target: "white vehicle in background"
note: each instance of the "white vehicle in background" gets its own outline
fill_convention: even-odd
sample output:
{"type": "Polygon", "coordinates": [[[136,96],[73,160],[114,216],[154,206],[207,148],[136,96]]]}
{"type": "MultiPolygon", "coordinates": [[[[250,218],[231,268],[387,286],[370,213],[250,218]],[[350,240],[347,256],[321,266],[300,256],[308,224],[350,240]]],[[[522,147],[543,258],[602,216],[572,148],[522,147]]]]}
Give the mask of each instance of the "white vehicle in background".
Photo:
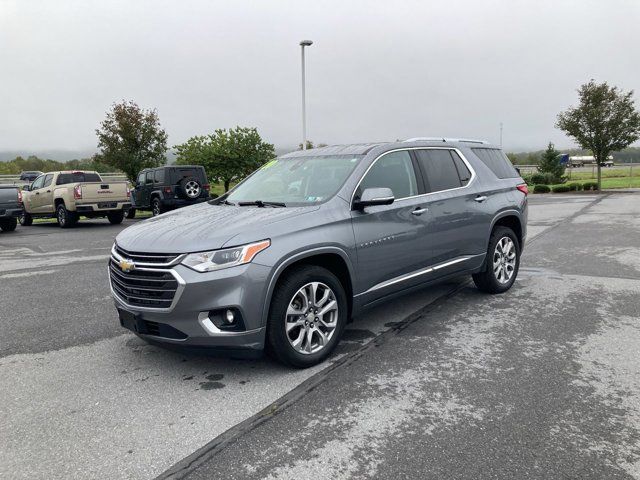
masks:
{"type": "MultiPolygon", "coordinates": [[[[571,167],[581,167],[587,165],[595,165],[596,161],[594,156],[570,156],[568,166],[571,167]]],[[[610,167],[614,166],[613,156],[608,156],[606,161],[601,163],[601,166],[610,167]]]]}

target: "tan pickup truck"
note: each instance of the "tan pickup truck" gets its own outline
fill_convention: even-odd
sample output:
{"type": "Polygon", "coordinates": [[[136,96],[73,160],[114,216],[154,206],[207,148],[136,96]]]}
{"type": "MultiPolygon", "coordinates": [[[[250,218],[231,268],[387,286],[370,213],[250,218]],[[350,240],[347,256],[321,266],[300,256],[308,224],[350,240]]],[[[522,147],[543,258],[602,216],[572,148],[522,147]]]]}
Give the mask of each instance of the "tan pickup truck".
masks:
{"type": "Polygon", "coordinates": [[[127,181],[103,181],[98,172],[82,171],[62,171],[45,173],[36,178],[30,185],[23,187],[23,199],[24,211],[20,219],[21,225],[28,226],[32,224],[34,217],[56,218],[61,228],[68,228],[74,226],[81,215],[87,218],[102,218],[107,217],[111,224],[120,224],[123,220],[125,212],[131,205],[129,188],[127,181]]]}

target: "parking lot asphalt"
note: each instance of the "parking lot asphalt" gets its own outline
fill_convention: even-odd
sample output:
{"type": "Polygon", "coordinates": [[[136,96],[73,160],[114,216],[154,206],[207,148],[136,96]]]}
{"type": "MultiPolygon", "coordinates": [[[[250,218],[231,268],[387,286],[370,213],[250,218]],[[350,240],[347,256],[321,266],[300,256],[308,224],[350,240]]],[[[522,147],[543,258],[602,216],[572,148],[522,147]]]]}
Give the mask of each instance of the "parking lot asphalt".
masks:
{"type": "Polygon", "coordinates": [[[327,364],[303,371],[288,369],[268,360],[244,361],[187,356],[152,347],[120,329],[109,295],[104,267],[111,242],[120,229],[98,221],[87,222],[74,231],[39,225],[0,235],[0,303],[11,307],[0,314],[4,333],[0,339],[0,478],[152,478],[166,471],[165,476],[203,478],[363,478],[494,478],[625,478],[640,477],[640,379],[638,374],[640,281],[640,195],[532,196],[528,244],[518,282],[508,294],[497,296],[480,295],[465,279],[409,295],[369,312],[352,324],[337,352],[327,364]]]}

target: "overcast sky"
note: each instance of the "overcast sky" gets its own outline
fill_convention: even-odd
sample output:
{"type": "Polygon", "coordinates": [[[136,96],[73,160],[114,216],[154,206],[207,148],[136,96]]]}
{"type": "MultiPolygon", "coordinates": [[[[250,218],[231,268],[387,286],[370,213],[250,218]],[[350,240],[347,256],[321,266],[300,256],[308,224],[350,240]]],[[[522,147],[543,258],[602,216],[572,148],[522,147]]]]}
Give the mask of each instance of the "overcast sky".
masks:
{"type": "Polygon", "coordinates": [[[499,123],[504,122],[504,147],[511,151],[543,148],[549,140],[564,148],[573,144],[553,127],[557,112],[577,102],[576,87],[592,78],[632,90],[640,87],[640,1],[559,1],[434,1],[301,1],[220,1],[0,0],[0,150],[95,149],[95,129],[112,102],[130,98],[146,108],[156,108],[172,146],[194,135],[237,125],[257,127],[264,138],[279,147],[295,146],[301,139],[300,39],[314,40],[307,53],[308,137],[314,141],[332,144],[438,135],[499,140],[499,123]]]}

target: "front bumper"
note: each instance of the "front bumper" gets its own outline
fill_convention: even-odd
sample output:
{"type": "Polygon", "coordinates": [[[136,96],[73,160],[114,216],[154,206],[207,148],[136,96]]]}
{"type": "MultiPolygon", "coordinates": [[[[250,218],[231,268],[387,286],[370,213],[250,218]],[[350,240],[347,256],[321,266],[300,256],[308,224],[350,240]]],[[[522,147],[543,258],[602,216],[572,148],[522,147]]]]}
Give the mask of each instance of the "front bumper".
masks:
{"type": "Polygon", "coordinates": [[[131,320],[129,315],[120,315],[121,324],[147,340],[178,346],[236,350],[237,349],[259,351],[264,348],[265,330],[263,311],[270,268],[254,263],[243,265],[212,272],[200,273],[181,265],[166,268],[178,281],[179,285],[170,308],[164,309],[134,306],[127,303],[113,288],[110,274],[111,291],[117,309],[135,315],[135,321],[131,320]],[[244,331],[222,331],[210,328],[211,324],[206,321],[206,312],[231,308],[240,311],[244,324],[244,331]]]}

